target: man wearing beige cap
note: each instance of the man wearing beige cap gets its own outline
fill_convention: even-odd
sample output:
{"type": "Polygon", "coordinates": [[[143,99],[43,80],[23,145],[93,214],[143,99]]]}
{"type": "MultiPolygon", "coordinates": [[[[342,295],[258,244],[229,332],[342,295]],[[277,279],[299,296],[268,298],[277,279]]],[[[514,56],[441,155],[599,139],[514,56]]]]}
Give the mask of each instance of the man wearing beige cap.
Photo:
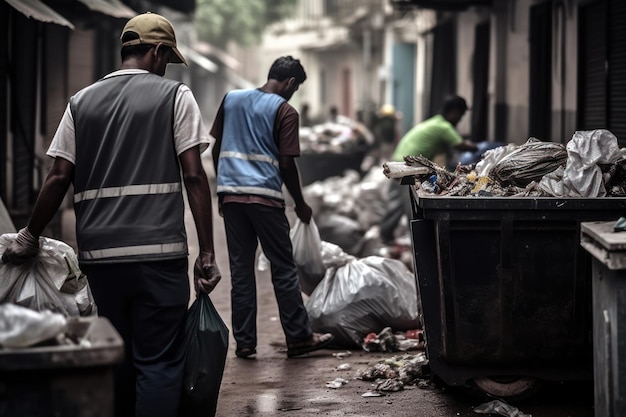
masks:
{"type": "Polygon", "coordinates": [[[59,207],[67,191],[72,183],[78,252],[81,269],[86,273],[100,314],[111,321],[124,339],[127,359],[115,372],[115,408],[117,417],[145,416],[174,417],[177,413],[182,386],[183,324],[189,301],[188,252],[184,218],[183,181],[197,230],[200,250],[194,269],[195,290],[210,293],[221,278],[214,256],[212,214],[209,184],[199,156],[209,146],[209,138],[193,95],[187,86],[162,77],[168,63],[186,63],[177,47],[174,29],[168,20],[158,14],[146,13],[131,19],[122,32],[121,68],[75,94],[70,100],[47,154],[55,159],[34,208],[30,221],[1,257],[4,262],[19,264],[37,255],[40,235],[59,207]]]}

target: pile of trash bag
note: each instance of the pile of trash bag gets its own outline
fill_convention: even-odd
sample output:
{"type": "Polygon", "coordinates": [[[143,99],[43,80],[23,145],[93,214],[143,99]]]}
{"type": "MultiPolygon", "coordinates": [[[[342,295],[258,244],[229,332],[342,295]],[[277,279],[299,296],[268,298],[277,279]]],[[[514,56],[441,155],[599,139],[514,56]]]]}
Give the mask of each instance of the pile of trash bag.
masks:
{"type": "Polygon", "coordinates": [[[388,327],[398,331],[420,328],[418,308],[418,292],[414,275],[398,260],[375,256],[369,256],[361,259],[348,255],[339,246],[326,242],[322,242],[322,258],[326,267],[326,274],[310,295],[306,307],[313,329],[318,332],[332,332],[335,336],[334,347],[361,347],[364,337],[371,332],[377,333],[388,327]]]}
{"type": "Polygon", "coordinates": [[[373,167],[362,178],[356,171],[346,171],[343,176],[330,177],[303,187],[303,192],[305,199],[312,208],[314,217],[322,240],[340,246],[344,251],[353,256],[362,257],[373,255],[386,256],[386,248],[380,239],[378,227],[386,211],[389,182],[382,172],[379,167],[373,167]]]}
{"type": "Polygon", "coordinates": [[[364,124],[344,116],[337,116],[336,120],[318,124],[308,127],[300,127],[299,134],[300,138],[301,150],[302,154],[313,153],[347,153],[352,152],[358,149],[368,148],[372,146],[375,140],[373,134],[364,124]]]}
{"type": "Polygon", "coordinates": [[[409,166],[428,168],[428,174],[415,175],[417,195],[533,197],[557,197],[561,198],[578,197],[592,198],[599,197],[626,197],[626,150],[619,148],[617,138],[609,131],[605,129],[577,131],[567,144],[540,141],[530,137],[527,142],[521,145],[510,144],[486,151],[479,162],[469,165],[458,165],[453,173],[420,156],[405,156],[405,163],[409,166]]]}

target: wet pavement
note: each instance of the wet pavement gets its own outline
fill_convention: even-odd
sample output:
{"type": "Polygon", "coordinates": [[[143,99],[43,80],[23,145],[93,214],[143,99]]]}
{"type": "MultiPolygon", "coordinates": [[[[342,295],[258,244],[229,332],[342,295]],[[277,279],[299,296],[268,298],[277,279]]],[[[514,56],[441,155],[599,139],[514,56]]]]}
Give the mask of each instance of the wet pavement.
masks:
{"type": "MultiPolygon", "coordinates": [[[[425,380],[424,389],[413,385],[402,391],[388,393],[380,397],[365,397],[362,395],[372,390],[372,382],[356,379],[362,372],[384,359],[401,358],[404,353],[370,353],[360,349],[344,350],[321,350],[303,358],[287,359],[283,335],[278,316],[278,312],[268,272],[257,272],[259,341],[256,360],[238,359],[234,353],[234,341],[230,338],[229,352],[218,405],[218,417],[283,416],[356,416],[365,417],[388,416],[400,417],[419,416],[479,416],[472,409],[488,400],[473,396],[464,389],[448,389],[425,380]],[[338,378],[346,380],[345,384],[337,388],[329,388],[326,384],[338,378]]],[[[517,405],[519,410],[534,417],[593,417],[593,385],[588,384],[549,384],[525,403],[517,405]]],[[[213,293],[211,297],[225,322],[230,326],[230,308],[227,253],[223,239],[222,223],[218,217],[215,236],[218,263],[223,275],[223,280],[213,293]]],[[[416,350],[407,353],[414,355],[422,351],[416,350]]]]}

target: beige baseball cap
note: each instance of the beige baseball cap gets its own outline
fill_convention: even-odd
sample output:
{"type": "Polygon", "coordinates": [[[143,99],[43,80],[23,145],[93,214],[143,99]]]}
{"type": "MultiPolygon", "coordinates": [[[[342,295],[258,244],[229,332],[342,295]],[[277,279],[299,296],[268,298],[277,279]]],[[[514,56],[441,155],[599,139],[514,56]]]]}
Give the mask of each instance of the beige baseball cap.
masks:
{"type": "Polygon", "coordinates": [[[134,17],[128,21],[123,30],[120,39],[122,39],[127,32],[135,32],[140,38],[121,43],[122,47],[127,46],[143,44],[147,44],[156,45],[160,43],[167,46],[171,47],[176,56],[169,62],[176,63],[183,63],[187,65],[185,58],[177,48],[175,33],[172,24],[164,17],[155,13],[148,12],[134,17]]]}

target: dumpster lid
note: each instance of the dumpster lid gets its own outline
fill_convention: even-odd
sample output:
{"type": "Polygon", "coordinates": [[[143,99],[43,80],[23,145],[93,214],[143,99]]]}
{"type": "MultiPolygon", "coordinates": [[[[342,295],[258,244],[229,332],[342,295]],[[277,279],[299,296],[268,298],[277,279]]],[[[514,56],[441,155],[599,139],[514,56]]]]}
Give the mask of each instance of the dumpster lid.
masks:
{"type": "Polygon", "coordinates": [[[452,210],[459,209],[464,210],[469,209],[520,210],[600,210],[622,208],[626,209],[626,198],[622,197],[588,198],[531,197],[485,197],[473,196],[469,197],[451,196],[419,196],[413,191],[413,195],[418,206],[424,209],[441,209],[452,210]]]}

